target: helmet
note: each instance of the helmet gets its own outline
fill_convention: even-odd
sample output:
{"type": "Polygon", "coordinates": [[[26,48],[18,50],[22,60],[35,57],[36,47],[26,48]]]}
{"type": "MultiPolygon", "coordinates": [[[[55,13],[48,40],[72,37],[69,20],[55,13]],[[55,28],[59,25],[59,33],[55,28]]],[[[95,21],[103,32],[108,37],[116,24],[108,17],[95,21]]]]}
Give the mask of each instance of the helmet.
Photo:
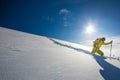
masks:
{"type": "Polygon", "coordinates": [[[102,40],[105,41],[105,37],[102,37],[102,40]]]}

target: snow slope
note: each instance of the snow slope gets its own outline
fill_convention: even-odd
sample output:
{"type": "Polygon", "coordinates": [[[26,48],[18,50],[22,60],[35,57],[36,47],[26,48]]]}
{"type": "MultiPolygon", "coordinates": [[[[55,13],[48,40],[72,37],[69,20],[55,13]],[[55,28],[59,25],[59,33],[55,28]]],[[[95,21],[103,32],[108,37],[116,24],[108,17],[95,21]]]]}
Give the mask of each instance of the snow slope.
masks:
{"type": "Polygon", "coordinates": [[[91,49],[90,47],[80,45],[68,42],[55,39],[47,38],[48,37],[39,36],[22,32],[0,27],[0,80],[119,80],[120,78],[120,61],[116,59],[105,59],[101,57],[97,56],[93,56],[89,54],[89,53],[91,49]]]}

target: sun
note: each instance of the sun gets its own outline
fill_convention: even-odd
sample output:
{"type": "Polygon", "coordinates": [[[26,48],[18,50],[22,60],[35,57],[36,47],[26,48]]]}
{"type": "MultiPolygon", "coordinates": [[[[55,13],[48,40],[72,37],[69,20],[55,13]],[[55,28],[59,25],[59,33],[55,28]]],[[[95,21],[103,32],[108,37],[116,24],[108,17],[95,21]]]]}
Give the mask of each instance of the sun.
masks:
{"type": "Polygon", "coordinates": [[[85,31],[85,33],[88,34],[92,34],[96,32],[95,27],[92,23],[90,23],[86,26],[85,31]]]}

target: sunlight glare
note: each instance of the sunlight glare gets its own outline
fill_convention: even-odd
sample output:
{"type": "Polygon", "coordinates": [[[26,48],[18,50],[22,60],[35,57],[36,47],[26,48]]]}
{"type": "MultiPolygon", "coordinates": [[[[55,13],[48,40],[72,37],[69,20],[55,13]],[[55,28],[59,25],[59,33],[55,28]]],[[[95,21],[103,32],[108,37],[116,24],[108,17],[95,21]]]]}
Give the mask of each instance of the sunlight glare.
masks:
{"type": "Polygon", "coordinates": [[[85,29],[85,33],[88,34],[93,34],[95,32],[95,28],[93,24],[91,23],[89,23],[87,27],[85,29]]]}

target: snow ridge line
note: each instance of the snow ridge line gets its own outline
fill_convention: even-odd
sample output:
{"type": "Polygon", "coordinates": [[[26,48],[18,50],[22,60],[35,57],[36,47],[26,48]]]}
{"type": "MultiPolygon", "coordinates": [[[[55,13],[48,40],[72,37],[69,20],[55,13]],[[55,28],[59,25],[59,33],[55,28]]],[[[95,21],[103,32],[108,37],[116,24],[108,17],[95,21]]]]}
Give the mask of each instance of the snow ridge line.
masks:
{"type": "Polygon", "coordinates": [[[86,50],[78,48],[76,48],[72,46],[65,44],[62,43],[55,40],[51,38],[47,38],[56,44],[62,46],[72,49],[77,51],[87,53],[85,54],[90,54],[90,52],[86,50]]]}
{"type": "MultiPolygon", "coordinates": [[[[85,53],[89,55],[91,55],[91,52],[80,48],[76,48],[72,46],[65,44],[62,43],[51,38],[47,38],[50,40],[54,43],[58,45],[72,49],[76,51],[85,53]]],[[[119,57],[117,58],[118,57],[114,57],[104,56],[104,59],[109,59],[107,58],[115,60],[120,61],[119,57]]],[[[92,54],[92,56],[93,56],[93,55],[92,54]]],[[[101,58],[102,58],[102,57],[101,56],[101,58]]]]}

